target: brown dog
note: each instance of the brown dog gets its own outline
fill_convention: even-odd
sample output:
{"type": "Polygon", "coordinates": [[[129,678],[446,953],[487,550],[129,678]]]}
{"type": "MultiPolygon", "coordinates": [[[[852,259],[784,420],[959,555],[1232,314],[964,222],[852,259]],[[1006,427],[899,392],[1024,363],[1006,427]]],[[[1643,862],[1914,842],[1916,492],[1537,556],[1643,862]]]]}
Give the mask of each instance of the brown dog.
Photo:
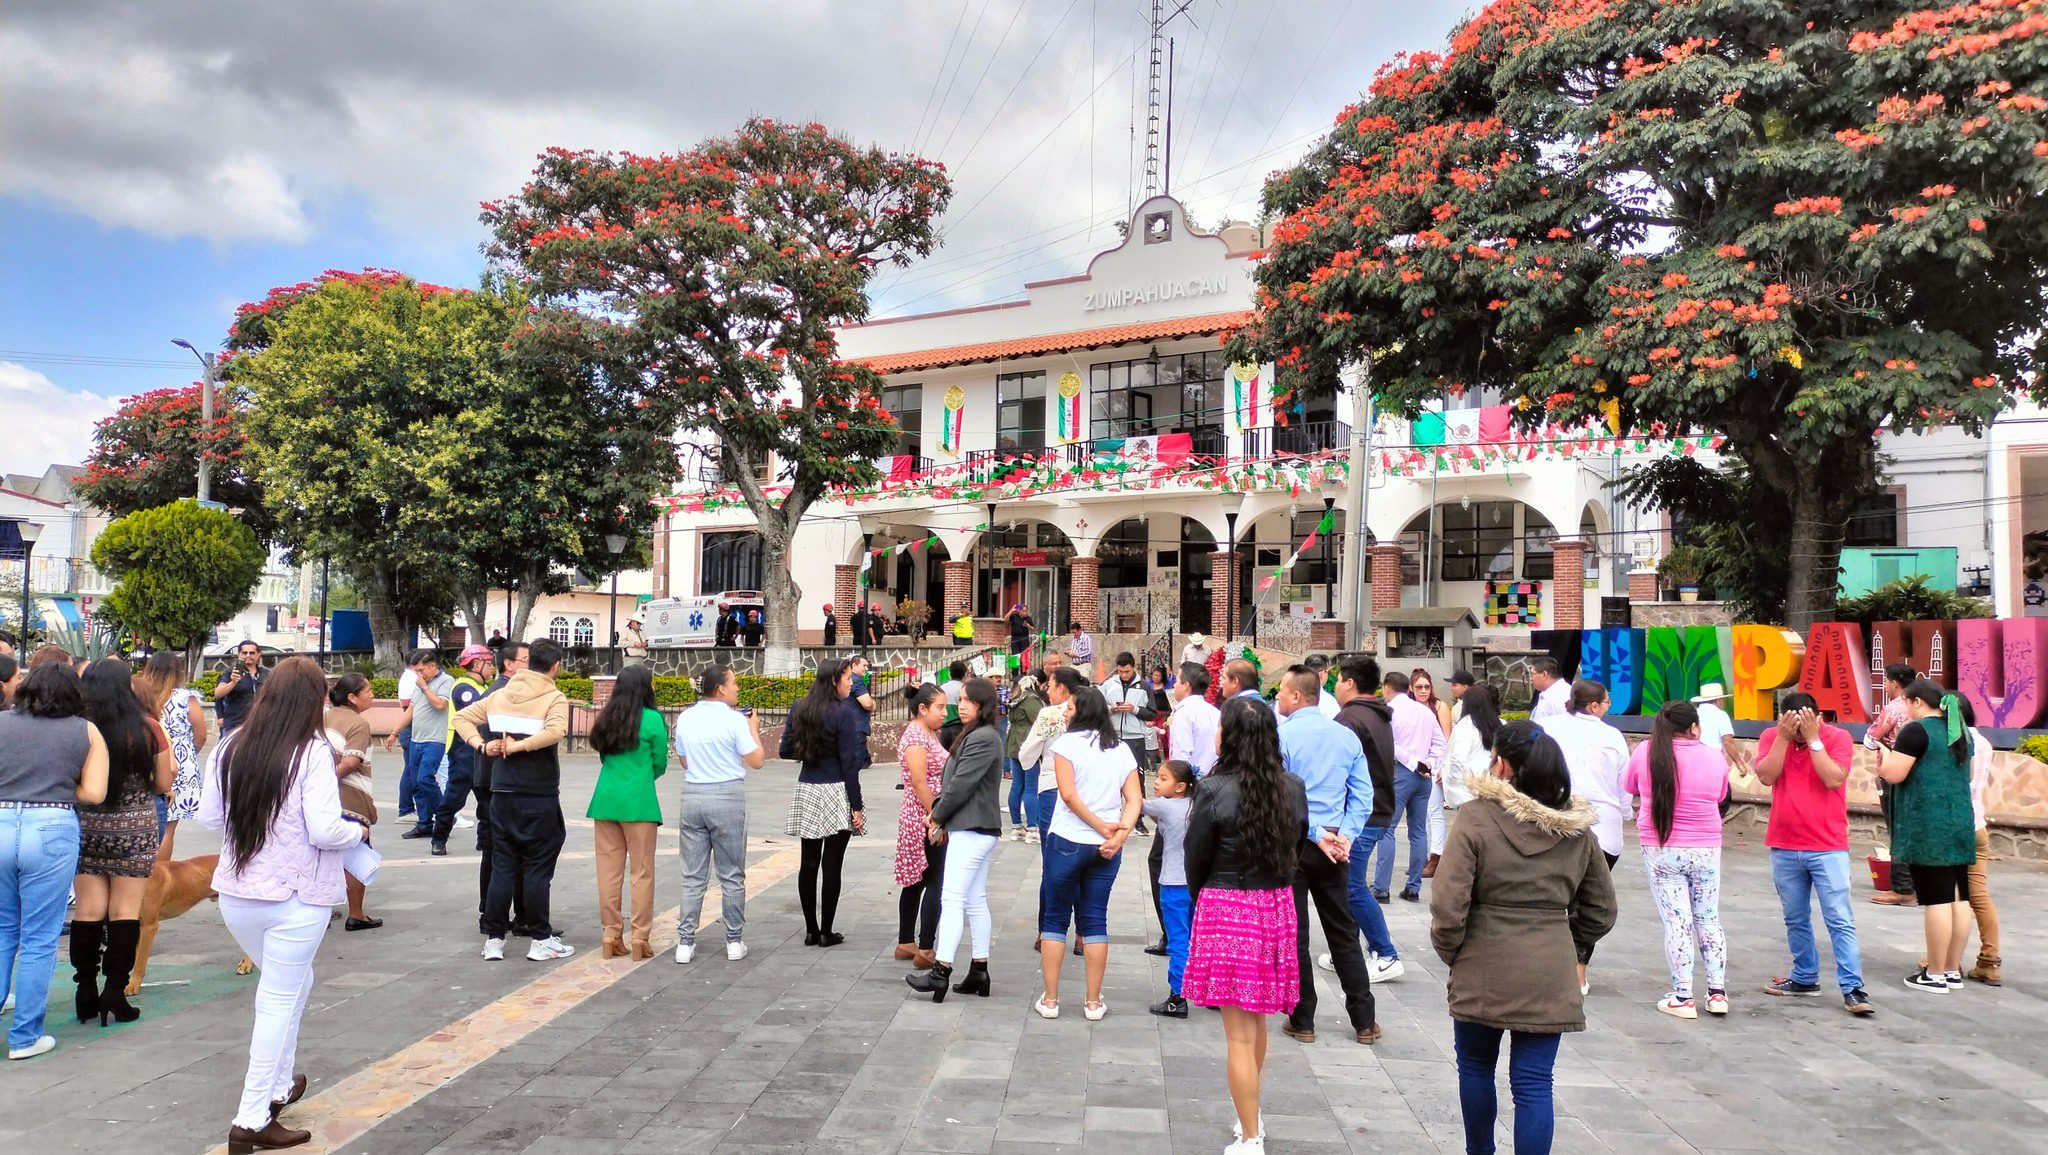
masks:
{"type": "MultiPolygon", "coordinates": [[[[188,859],[157,863],[150,876],[142,905],[139,936],[134,967],[126,992],[130,997],[140,994],[154,941],[161,921],[180,916],[202,902],[218,898],[210,882],[218,861],[218,855],[207,855],[188,859]]],[[[246,975],[253,971],[254,963],[244,955],[237,965],[235,974],[246,975]]]]}

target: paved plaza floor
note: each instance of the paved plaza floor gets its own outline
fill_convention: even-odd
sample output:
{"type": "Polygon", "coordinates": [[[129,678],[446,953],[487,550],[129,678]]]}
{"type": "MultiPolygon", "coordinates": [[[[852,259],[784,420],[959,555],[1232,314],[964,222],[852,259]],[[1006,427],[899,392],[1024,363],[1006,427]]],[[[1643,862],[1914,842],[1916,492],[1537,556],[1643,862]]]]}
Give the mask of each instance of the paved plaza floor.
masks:
{"type": "MultiPolygon", "coordinates": [[[[1029,1007],[1040,986],[1030,935],[1039,870],[1035,848],[1004,843],[992,874],[994,998],[914,999],[895,960],[894,767],[867,772],[872,830],[848,854],[839,948],[805,948],[795,892],[796,846],[779,833],[794,768],[772,762],[750,785],[749,958],[727,963],[714,920],[696,962],[599,960],[590,823],[579,818],[595,777],[594,759],[576,757],[565,776],[570,833],[554,892],[555,917],[579,952],[565,963],[528,963],[519,939],[502,964],[480,961],[475,923],[476,856],[460,832],[452,856],[436,860],[389,821],[378,830],[388,865],[371,894],[381,931],[328,934],[301,1038],[300,1061],[312,1088],[285,1120],[316,1131],[316,1150],[408,1155],[430,1152],[772,1152],[1218,1152],[1231,1138],[1219,1018],[1198,1008],[1186,1022],[1153,1018],[1144,1008],[1164,992],[1164,962],[1139,950],[1153,931],[1139,840],[1116,887],[1105,1021],[1039,1020],[1029,1007]]],[[[1557,1068],[1558,1152],[2048,1152],[2048,983],[2041,979],[2048,870],[2025,863],[1995,863],[2008,984],[1934,997],[1901,987],[1921,943],[1918,913],[1870,906],[1862,879],[1857,910],[1875,1018],[1852,1020],[1833,996],[1785,1001],[1757,988],[1787,968],[1782,927],[1761,846],[1730,845],[1724,896],[1735,1010],[1726,1020],[1673,1021],[1652,1009],[1665,984],[1657,919],[1633,849],[1618,868],[1621,920],[1596,957],[1586,1032],[1567,1036],[1557,1068]]],[[[0,1149],[34,1155],[198,1155],[222,1142],[244,1067],[253,980],[231,974],[238,954],[210,904],[163,926],[139,1023],[104,1030],[52,1020],[61,1048],[31,1062],[0,1064],[0,1149]]],[[[1387,909],[1408,975],[1376,989],[1384,1042],[1361,1047],[1342,1029],[1340,992],[1323,973],[1322,1040],[1306,1047],[1274,1032],[1265,1105],[1271,1152],[1463,1151],[1442,966],[1427,949],[1427,905],[1396,901],[1387,909]]],[[[679,873],[672,826],[663,830],[657,909],[675,906],[679,873]]],[[[210,853],[216,841],[196,827],[181,837],[180,854],[210,853]]],[[[60,961],[53,1007],[69,1006],[69,968],[60,961]]],[[[1080,963],[1071,961],[1066,1002],[1078,1012],[1080,963]]],[[[662,797],[673,813],[678,775],[669,776],[662,797]]],[[[655,936],[673,943],[672,912],[655,936]]]]}

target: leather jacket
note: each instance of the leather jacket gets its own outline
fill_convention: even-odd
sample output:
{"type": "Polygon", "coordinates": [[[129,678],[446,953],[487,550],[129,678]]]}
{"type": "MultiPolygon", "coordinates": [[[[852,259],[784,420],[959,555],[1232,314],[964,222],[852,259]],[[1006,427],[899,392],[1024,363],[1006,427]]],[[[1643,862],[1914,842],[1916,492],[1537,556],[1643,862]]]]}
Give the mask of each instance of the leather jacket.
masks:
{"type": "MultiPolygon", "coordinates": [[[[1271,889],[1292,886],[1294,853],[1288,853],[1286,871],[1278,875],[1263,873],[1248,862],[1240,837],[1240,789],[1236,774],[1211,774],[1198,782],[1184,845],[1188,887],[1192,895],[1206,886],[1240,890],[1271,889]]],[[[1297,851],[1306,843],[1308,806],[1304,787],[1299,778],[1283,773],[1291,851],[1297,851]]]]}

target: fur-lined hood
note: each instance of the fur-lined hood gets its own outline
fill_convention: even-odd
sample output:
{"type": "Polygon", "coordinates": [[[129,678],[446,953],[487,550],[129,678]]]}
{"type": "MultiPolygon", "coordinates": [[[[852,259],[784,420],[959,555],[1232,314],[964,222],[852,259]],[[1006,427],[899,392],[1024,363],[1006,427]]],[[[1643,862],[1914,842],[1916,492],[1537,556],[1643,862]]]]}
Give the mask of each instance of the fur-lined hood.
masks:
{"type": "Polygon", "coordinates": [[[1475,801],[1494,802],[1512,823],[1502,823],[1502,832],[1518,852],[1528,857],[1548,851],[1563,839],[1582,835],[1591,829],[1595,816],[1590,804],[1580,797],[1570,797],[1567,809],[1559,810],[1544,805],[1519,791],[1508,780],[1477,773],[1466,780],[1475,801]]]}

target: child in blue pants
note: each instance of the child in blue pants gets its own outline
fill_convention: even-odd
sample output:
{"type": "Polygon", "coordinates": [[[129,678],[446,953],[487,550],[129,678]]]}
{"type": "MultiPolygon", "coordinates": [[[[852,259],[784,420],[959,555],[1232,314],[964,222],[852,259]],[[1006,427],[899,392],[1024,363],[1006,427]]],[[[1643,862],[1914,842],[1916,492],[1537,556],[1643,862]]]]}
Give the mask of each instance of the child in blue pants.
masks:
{"type": "Polygon", "coordinates": [[[1188,954],[1191,920],[1191,904],[1185,869],[1184,847],[1191,805],[1189,793],[1195,778],[1187,762],[1175,760],[1163,763],[1155,776],[1156,796],[1143,801],[1143,813],[1155,822],[1162,851],[1160,878],[1160,904],[1168,950],[1168,998],[1148,1009],[1155,1015],[1186,1018],[1189,1006],[1180,991],[1188,954]]]}

